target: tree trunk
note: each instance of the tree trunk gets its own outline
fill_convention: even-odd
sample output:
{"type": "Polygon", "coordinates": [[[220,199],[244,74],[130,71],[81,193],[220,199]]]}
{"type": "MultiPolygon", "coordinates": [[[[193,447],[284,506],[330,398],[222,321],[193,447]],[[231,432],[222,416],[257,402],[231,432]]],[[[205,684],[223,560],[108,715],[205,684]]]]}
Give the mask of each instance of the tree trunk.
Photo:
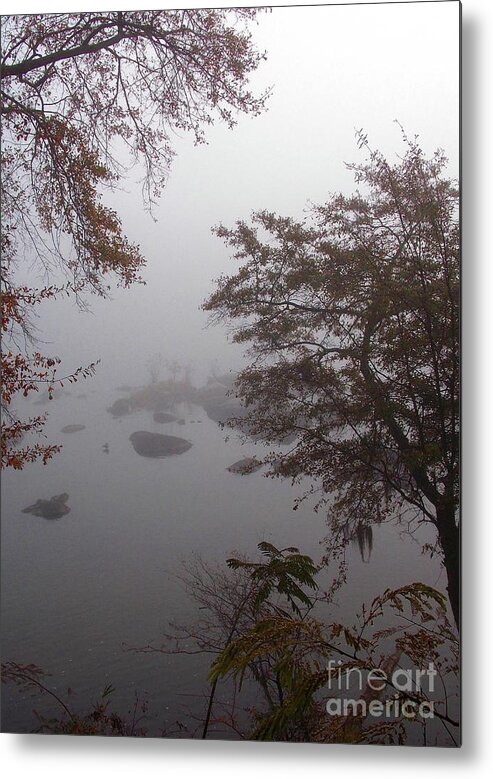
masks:
{"type": "Polygon", "coordinates": [[[455,506],[452,504],[437,511],[437,526],[441,548],[443,553],[443,558],[448,580],[447,590],[455,622],[458,630],[460,630],[460,578],[461,574],[460,555],[460,531],[455,519],[455,506]]]}

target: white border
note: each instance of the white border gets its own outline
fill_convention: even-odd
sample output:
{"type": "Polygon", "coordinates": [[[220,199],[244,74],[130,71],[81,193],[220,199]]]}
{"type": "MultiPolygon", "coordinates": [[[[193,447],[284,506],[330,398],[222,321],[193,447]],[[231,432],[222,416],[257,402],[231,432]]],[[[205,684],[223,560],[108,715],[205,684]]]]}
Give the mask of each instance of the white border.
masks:
{"type": "MultiPolygon", "coordinates": [[[[488,763],[493,764],[490,691],[492,635],[488,572],[493,568],[491,559],[493,525],[489,487],[492,476],[488,460],[493,444],[491,389],[493,385],[491,320],[493,273],[491,221],[492,157],[491,87],[488,76],[493,72],[491,26],[493,4],[488,0],[465,0],[463,6],[463,345],[463,494],[464,664],[463,700],[464,704],[463,749],[365,747],[184,741],[31,736],[1,734],[0,764],[12,777],[28,772],[39,779],[98,777],[108,775],[121,779],[155,771],[170,776],[186,771],[201,777],[218,779],[254,775],[261,777],[322,777],[361,773],[361,777],[414,777],[424,770],[434,777],[483,776],[488,763]]],[[[73,0],[63,3],[52,0],[3,0],[2,12],[24,13],[75,10],[107,10],[170,7],[200,7],[201,2],[125,2],[73,0]]],[[[234,4],[217,1],[216,8],[234,4]]]]}

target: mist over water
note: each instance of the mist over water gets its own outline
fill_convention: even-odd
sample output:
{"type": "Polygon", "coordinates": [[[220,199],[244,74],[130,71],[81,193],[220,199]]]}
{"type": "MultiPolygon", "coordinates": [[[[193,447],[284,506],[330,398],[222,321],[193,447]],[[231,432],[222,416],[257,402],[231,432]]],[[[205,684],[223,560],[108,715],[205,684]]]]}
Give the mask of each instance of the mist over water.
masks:
{"type": "MultiPolygon", "coordinates": [[[[69,687],[77,693],[72,702],[81,707],[95,701],[108,682],[115,688],[111,704],[126,713],[136,692],[149,703],[149,732],[158,736],[164,728],[171,730],[191,712],[202,713],[210,657],[140,654],[127,650],[154,642],[159,646],[171,620],[188,623],[198,614],[179,579],[183,563],[198,555],[210,564],[221,564],[235,551],[255,558],[257,543],[266,539],[280,548],[293,545],[320,561],[325,550],[326,512],[313,513],[313,502],[306,502],[294,513],[294,500],[308,484],[293,487],[285,480],[264,478],[264,470],[243,476],[225,470],[235,461],[265,451],[261,444],[241,443],[234,434],[225,442],[225,434],[200,406],[184,404],[176,409],[187,424],[158,425],[146,409],[116,420],[105,409],[121,394],[92,380],[49,403],[50,414],[46,432],[50,440],[63,442],[63,453],[48,464],[5,474],[2,487],[2,630],[4,659],[35,663],[52,675],[47,680],[50,688],[64,695],[69,687]],[[139,456],[128,439],[134,430],[162,432],[189,439],[194,445],[182,455],[157,460],[139,456]],[[24,507],[65,491],[70,513],[57,521],[21,513],[24,507]],[[85,430],[63,435],[60,428],[73,423],[85,424],[85,430]]],[[[439,587],[443,580],[439,563],[431,564],[414,538],[400,535],[406,529],[392,523],[375,528],[371,563],[363,563],[357,548],[349,548],[350,577],[324,618],[350,619],[361,605],[386,588],[420,580],[439,587]]],[[[2,697],[4,730],[29,731],[38,724],[32,710],[51,711],[47,699],[6,688],[2,697]]],[[[334,567],[326,576],[337,575],[334,567]]]]}

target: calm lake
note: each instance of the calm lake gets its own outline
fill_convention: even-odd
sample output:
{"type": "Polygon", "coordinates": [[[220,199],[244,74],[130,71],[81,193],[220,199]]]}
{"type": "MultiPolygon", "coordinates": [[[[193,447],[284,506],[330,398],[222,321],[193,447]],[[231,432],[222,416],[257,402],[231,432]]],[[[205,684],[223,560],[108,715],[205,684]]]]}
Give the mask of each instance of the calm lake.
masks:
{"type": "MultiPolygon", "coordinates": [[[[146,654],[130,650],[157,641],[173,618],[185,623],[197,614],[179,579],[182,563],[198,553],[207,562],[223,562],[235,549],[253,558],[262,539],[281,547],[296,546],[319,561],[325,548],[321,541],[326,535],[326,510],[315,513],[308,499],[293,512],[293,501],[304,489],[285,480],[265,478],[263,470],[243,476],[227,472],[227,467],[239,459],[266,451],[257,443],[242,444],[234,433],[227,436],[199,405],[182,404],[177,413],[186,423],[156,424],[150,411],[140,411],[116,420],[105,410],[123,393],[105,388],[97,377],[75,385],[67,393],[47,404],[49,415],[46,431],[49,442],[63,442],[63,451],[47,465],[31,464],[22,472],[4,472],[2,482],[2,624],[3,660],[36,664],[49,674],[45,683],[64,699],[70,687],[72,706],[78,709],[96,701],[108,682],[115,688],[110,705],[124,715],[133,707],[135,693],[149,704],[145,725],[151,735],[176,732],[176,723],[204,710],[210,656],[146,654]],[[139,429],[188,438],[193,446],[183,454],[161,459],[142,458],[133,448],[128,437],[139,429]],[[58,520],[48,520],[21,512],[26,506],[66,491],[71,512],[58,520]],[[85,424],[85,430],[62,434],[63,426],[85,424]]],[[[421,555],[421,540],[404,533],[405,528],[390,522],[375,528],[373,551],[369,562],[363,562],[357,548],[348,547],[349,577],[331,609],[330,619],[350,620],[361,603],[385,589],[418,580],[445,589],[445,579],[438,560],[421,555]]],[[[27,694],[8,683],[2,694],[2,731],[30,732],[40,724],[32,710],[60,714],[46,696],[27,694]]],[[[39,413],[44,407],[29,404],[30,414],[39,413]]]]}

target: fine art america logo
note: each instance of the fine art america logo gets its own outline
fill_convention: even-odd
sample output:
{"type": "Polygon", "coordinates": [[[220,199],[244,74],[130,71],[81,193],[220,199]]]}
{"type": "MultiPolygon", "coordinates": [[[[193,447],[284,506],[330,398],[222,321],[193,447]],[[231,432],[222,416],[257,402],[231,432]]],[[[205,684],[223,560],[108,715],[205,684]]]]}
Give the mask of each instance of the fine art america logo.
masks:
{"type": "Polygon", "coordinates": [[[383,668],[363,669],[357,666],[351,667],[341,667],[342,661],[332,661],[328,662],[328,688],[333,694],[338,692],[338,697],[330,697],[326,703],[326,710],[329,715],[337,716],[382,717],[392,718],[402,716],[408,719],[414,719],[418,716],[425,719],[434,718],[434,701],[426,699],[428,693],[434,693],[437,671],[431,661],[426,669],[407,669],[399,668],[387,673],[383,668]],[[394,693],[392,697],[383,701],[381,698],[386,687],[393,689],[394,693]],[[355,688],[363,692],[359,698],[350,697],[355,688]],[[340,694],[346,692],[346,696],[340,694]]]}

